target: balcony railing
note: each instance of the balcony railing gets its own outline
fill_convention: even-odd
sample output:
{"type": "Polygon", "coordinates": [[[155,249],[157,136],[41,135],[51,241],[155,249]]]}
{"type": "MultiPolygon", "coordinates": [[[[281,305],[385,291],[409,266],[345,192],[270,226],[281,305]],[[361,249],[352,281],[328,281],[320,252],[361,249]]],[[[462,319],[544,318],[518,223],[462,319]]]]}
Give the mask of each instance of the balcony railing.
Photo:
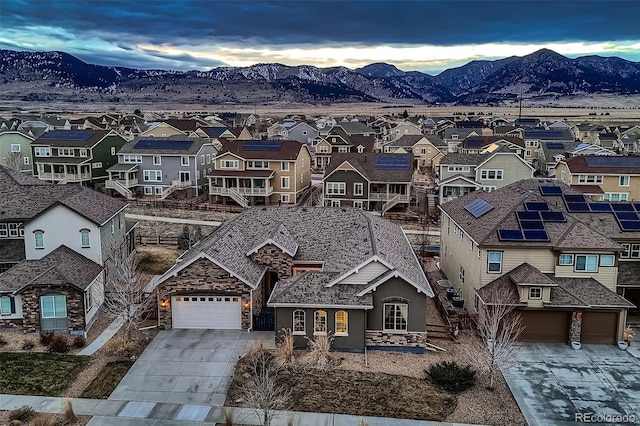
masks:
{"type": "Polygon", "coordinates": [[[397,197],[397,202],[407,202],[411,199],[409,194],[386,193],[375,193],[369,192],[369,200],[378,201],[388,201],[397,197]]]}
{"type": "Polygon", "coordinates": [[[111,189],[115,188],[116,184],[126,188],[130,188],[133,187],[138,186],[139,183],[137,178],[127,180],[121,179],[116,180],[116,179],[105,180],[105,187],[111,189]]]}
{"type": "Polygon", "coordinates": [[[44,180],[49,180],[60,181],[64,180],[67,182],[79,182],[91,179],[91,174],[89,173],[74,174],[56,173],[39,172],[38,175],[39,179],[44,180]]]}
{"type": "Polygon", "coordinates": [[[229,196],[231,190],[232,190],[245,197],[250,196],[270,196],[273,192],[273,187],[269,187],[265,188],[259,188],[237,187],[233,188],[217,187],[210,187],[210,195],[214,195],[229,196]]]}

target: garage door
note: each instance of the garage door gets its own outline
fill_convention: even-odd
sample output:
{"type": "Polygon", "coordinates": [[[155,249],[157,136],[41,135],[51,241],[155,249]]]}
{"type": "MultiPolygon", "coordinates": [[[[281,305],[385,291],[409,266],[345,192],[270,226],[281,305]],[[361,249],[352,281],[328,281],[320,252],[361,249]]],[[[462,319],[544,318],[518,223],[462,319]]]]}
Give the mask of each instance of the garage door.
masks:
{"type": "Polygon", "coordinates": [[[581,341],[583,343],[606,344],[615,344],[618,321],[618,312],[583,312],[582,320],[581,341]]]}
{"type": "Polygon", "coordinates": [[[520,336],[520,340],[524,341],[545,342],[568,342],[569,336],[570,312],[556,311],[519,311],[522,315],[522,321],[525,328],[520,336]]]}
{"type": "Polygon", "coordinates": [[[218,329],[241,329],[241,297],[226,296],[202,295],[172,296],[172,328],[218,329]]]}

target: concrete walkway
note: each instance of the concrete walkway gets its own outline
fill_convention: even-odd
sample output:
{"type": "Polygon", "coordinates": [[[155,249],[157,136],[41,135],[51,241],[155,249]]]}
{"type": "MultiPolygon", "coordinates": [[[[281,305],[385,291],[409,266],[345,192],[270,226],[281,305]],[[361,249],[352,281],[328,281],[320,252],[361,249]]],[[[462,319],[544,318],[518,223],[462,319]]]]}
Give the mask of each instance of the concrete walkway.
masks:
{"type": "Polygon", "coordinates": [[[125,321],[124,314],[120,314],[98,337],[81,351],[76,355],[83,355],[88,356],[92,355],[99,349],[116,334],[119,329],[121,328],[125,321]]]}
{"type": "MultiPolygon", "coordinates": [[[[233,422],[250,425],[262,425],[261,420],[254,409],[229,407],[223,410],[222,406],[199,405],[130,401],[105,400],[72,398],[72,405],[76,415],[88,415],[93,417],[86,426],[123,426],[174,425],[213,426],[217,423],[225,423],[224,411],[231,413],[233,422]]],[[[386,418],[368,417],[338,414],[277,411],[272,424],[276,426],[285,426],[290,420],[294,426],[359,426],[362,419],[369,426],[412,426],[455,425],[451,423],[386,418]]],[[[0,394],[0,410],[13,410],[25,405],[31,406],[37,412],[63,413],[62,405],[65,398],[0,394]]]]}
{"type": "Polygon", "coordinates": [[[128,213],[124,215],[128,219],[140,220],[147,221],[154,221],[172,223],[184,224],[199,225],[211,226],[218,227],[222,222],[218,221],[207,221],[191,219],[183,218],[160,217],[158,216],[143,215],[131,214],[128,213]]]}

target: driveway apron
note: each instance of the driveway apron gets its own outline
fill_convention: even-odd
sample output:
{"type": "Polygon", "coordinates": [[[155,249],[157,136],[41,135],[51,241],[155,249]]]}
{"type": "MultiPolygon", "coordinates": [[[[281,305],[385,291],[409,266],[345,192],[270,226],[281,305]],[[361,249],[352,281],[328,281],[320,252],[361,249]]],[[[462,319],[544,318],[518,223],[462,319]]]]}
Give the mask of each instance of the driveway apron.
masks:
{"type": "MultiPolygon", "coordinates": [[[[224,403],[236,362],[242,356],[254,345],[260,342],[267,347],[272,347],[274,340],[273,332],[245,332],[233,330],[169,330],[160,332],[145,350],[110,396],[109,400],[115,400],[203,405],[220,405],[224,403]]],[[[141,405],[140,409],[147,409],[141,405]]]]}

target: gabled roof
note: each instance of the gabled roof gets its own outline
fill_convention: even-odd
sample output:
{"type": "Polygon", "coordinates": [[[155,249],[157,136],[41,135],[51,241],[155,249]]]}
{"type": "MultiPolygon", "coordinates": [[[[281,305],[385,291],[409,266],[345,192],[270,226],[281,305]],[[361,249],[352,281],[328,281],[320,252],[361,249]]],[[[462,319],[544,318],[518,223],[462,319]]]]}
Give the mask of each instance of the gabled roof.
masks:
{"type": "Polygon", "coordinates": [[[66,147],[87,148],[93,147],[106,137],[109,136],[119,136],[115,132],[108,130],[53,130],[43,134],[30,144],[36,146],[66,147]]]}
{"type": "Polygon", "coordinates": [[[200,120],[188,119],[165,119],[160,121],[169,125],[181,131],[186,132],[195,131],[199,127],[208,123],[200,120]]]}
{"type": "Polygon", "coordinates": [[[577,156],[566,159],[565,162],[572,174],[583,173],[616,174],[640,174],[640,157],[634,156],[577,156]]]}
{"type": "Polygon", "coordinates": [[[247,255],[257,252],[261,248],[269,244],[272,244],[291,256],[294,257],[298,248],[298,244],[295,239],[291,234],[283,223],[279,223],[271,229],[267,230],[263,236],[257,240],[257,244],[248,251],[247,255]]]}
{"type": "Polygon", "coordinates": [[[390,146],[403,147],[413,147],[416,143],[424,138],[424,136],[422,135],[402,135],[401,137],[391,142],[390,146]]]}
{"type": "Polygon", "coordinates": [[[413,161],[409,160],[409,168],[406,170],[398,170],[376,169],[376,163],[377,159],[386,157],[390,158],[397,157],[407,157],[412,158],[412,154],[399,154],[371,153],[361,154],[360,153],[333,153],[331,157],[331,162],[327,166],[325,172],[325,180],[340,166],[346,161],[356,169],[370,182],[411,182],[413,177],[413,161]]]}
{"type": "Polygon", "coordinates": [[[350,135],[361,134],[361,135],[366,134],[374,134],[375,132],[374,130],[365,124],[357,121],[340,121],[333,126],[331,130],[333,130],[338,127],[341,127],[346,133],[350,135]]]}
{"type": "Polygon", "coordinates": [[[204,145],[213,145],[209,140],[197,137],[189,137],[182,135],[174,135],[167,137],[137,137],[123,145],[118,154],[162,155],[185,155],[190,156],[195,155],[201,150],[204,145]],[[188,145],[188,141],[192,143],[185,149],[181,149],[188,145]],[[175,148],[169,147],[173,144],[175,148]]]}
{"type": "Polygon", "coordinates": [[[476,166],[480,164],[493,155],[492,153],[481,154],[477,154],[463,153],[455,152],[457,153],[449,153],[444,156],[440,161],[440,165],[463,165],[476,166]]]}
{"type": "Polygon", "coordinates": [[[41,259],[35,260],[26,260],[16,265],[0,275],[0,292],[6,292],[16,294],[27,288],[34,287],[56,285],[69,285],[83,291],[104,271],[102,266],[63,245],[62,245],[41,259]]]}
{"type": "Polygon", "coordinates": [[[307,149],[306,145],[296,140],[262,141],[230,140],[222,140],[222,148],[218,156],[219,157],[229,153],[243,159],[254,160],[293,160],[297,159],[299,154],[302,149],[307,149]],[[260,150],[246,149],[249,145],[245,145],[246,142],[255,143],[262,142],[266,144],[272,142],[281,142],[278,150],[260,150]]]}

